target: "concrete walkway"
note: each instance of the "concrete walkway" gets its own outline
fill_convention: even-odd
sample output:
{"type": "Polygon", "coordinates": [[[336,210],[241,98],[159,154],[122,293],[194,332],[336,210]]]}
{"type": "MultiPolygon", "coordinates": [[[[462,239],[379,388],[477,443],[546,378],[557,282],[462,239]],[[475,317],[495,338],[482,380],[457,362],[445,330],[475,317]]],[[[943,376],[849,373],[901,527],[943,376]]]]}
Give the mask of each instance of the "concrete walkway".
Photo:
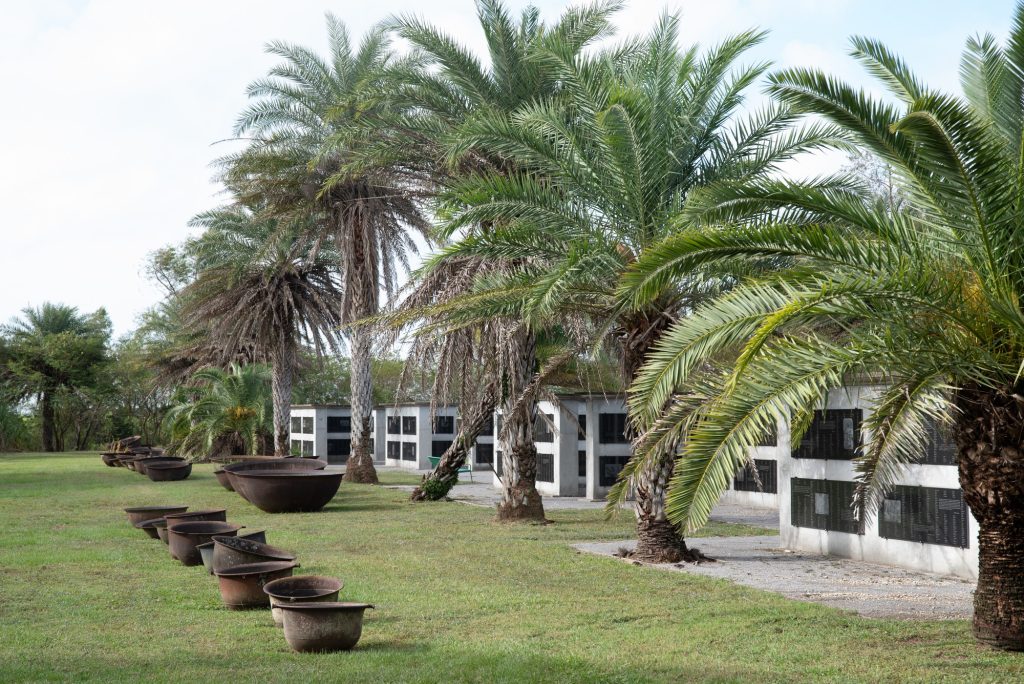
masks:
{"type": "MultiPolygon", "coordinates": [[[[693,539],[691,545],[717,561],[698,564],[648,564],[651,568],[702,575],[730,580],[743,585],[780,594],[788,598],[824,604],[836,608],[853,611],[863,616],[908,619],[961,619],[971,616],[974,583],[957,578],[923,573],[859,561],[782,550],[779,536],[758,537],[714,537],[693,539]]],[[[572,545],[578,550],[604,556],[615,556],[623,547],[632,550],[636,542],[628,540],[619,542],[589,542],[572,545]]],[[[623,558],[621,562],[635,562],[623,558]]]]}

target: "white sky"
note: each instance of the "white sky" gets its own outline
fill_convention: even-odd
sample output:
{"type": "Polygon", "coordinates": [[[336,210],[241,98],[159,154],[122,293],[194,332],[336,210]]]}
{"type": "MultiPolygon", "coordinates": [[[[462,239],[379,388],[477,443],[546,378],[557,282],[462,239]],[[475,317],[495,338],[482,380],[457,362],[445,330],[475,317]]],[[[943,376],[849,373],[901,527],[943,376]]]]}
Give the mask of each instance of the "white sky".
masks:
{"type": "MultiPolygon", "coordinates": [[[[274,64],[261,50],[266,40],[282,39],[324,49],[323,13],[330,10],[346,21],[354,37],[390,13],[418,12],[478,50],[481,44],[472,0],[380,0],[376,1],[271,0],[0,0],[0,68],[8,95],[0,112],[0,323],[29,306],[57,300],[90,311],[105,305],[119,335],[134,327],[137,316],[160,296],[141,274],[147,252],[186,238],[188,218],[223,201],[208,164],[221,153],[214,143],[229,137],[235,117],[245,104],[244,87],[274,64]]],[[[662,10],[682,11],[685,42],[710,43],[749,26],[771,29],[771,39],[752,56],[781,65],[816,65],[859,83],[866,83],[846,52],[849,34],[877,36],[905,57],[927,83],[955,90],[959,53],[968,34],[991,31],[1002,39],[1009,25],[1014,1],[881,0],[633,0],[619,16],[620,35],[645,31],[662,10]]],[[[567,3],[559,0],[537,0],[547,18],[554,18],[567,3]]],[[[810,170],[835,162],[812,160],[802,167],[810,170]]],[[[506,0],[518,11],[526,2],[506,0]]]]}

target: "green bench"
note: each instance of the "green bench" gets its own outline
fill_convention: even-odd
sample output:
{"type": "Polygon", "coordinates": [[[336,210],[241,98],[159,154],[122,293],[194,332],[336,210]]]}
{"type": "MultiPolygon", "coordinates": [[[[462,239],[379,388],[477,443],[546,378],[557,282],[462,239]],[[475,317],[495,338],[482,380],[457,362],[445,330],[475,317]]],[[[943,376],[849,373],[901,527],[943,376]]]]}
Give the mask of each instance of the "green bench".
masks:
{"type": "MultiPolygon", "coordinates": [[[[430,456],[429,459],[432,469],[436,470],[437,467],[442,457],[438,456],[430,456]]],[[[470,477],[470,481],[473,482],[473,470],[465,465],[458,470],[458,474],[468,473],[470,477]]]]}

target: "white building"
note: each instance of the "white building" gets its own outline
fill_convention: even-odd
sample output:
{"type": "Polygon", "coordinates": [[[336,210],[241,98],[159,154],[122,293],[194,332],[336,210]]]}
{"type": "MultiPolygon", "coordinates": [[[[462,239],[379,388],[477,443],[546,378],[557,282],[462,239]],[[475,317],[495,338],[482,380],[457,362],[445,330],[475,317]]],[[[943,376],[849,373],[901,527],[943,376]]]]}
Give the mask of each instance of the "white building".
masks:
{"type": "Polygon", "coordinates": [[[854,386],[831,392],[824,411],[816,411],[814,420],[797,450],[790,452],[789,430],[780,430],[779,492],[780,531],[784,547],[894,565],[930,572],[976,579],[978,564],[978,525],[964,503],[958,481],[955,447],[937,430],[930,428],[931,441],[920,463],[906,466],[897,486],[888,494],[879,512],[865,525],[855,520],[851,506],[855,477],[851,460],[863,439],[863,425],[881,388],[870,386],[854,386]]]}
{"type": "Polygon", "coordinates": [[[349,406],[331,405],[292,405],[291,410],[290,435],[291,451],[293,455],[322,458],[331,464],[343,464],[347,461],[351,447],[351,412],[349,406]]]}
{"type": "Polygon", "coordinates": [[[720,502],[773,510],[779,510],[779,460],[788,453],[788,425],[784,424],[779,426],[774,434],[765,439],[763,443],[751,449],[751,457],[757,472],[756,478],[748,469],[744,469],[735,476],[728,489],[721,495],[720,502]]]}
{"type": "MultiPolygon", "coordinates": [[[[557,404],[547,400],[538,402],[538,414],[534,428],[534,439],[537,450],[537,490],[544,496],[584,496],[592,500],[603,500],[631,455],[630,442],[625,433],[627,422],[624,401],[622,396],[591,394],[559,395],[557,404]]],[[[502,453],[499,446],[495,453],[494,487],[501,487],[502,453]]],[[[495,444],[501,428],[501,417],[499,413],[495,422],[495,444]]]]}
{"type": "Polygon", "coordinates": [[[384,423],[384,461],[386,465],[422,470],[431,469],[430,456],[442,456],[456,436],[458,412],[455,406],[438,406],[432,419],[430,402],[415,402],[382,407],[378,415],[378,421],[384,423]]]}

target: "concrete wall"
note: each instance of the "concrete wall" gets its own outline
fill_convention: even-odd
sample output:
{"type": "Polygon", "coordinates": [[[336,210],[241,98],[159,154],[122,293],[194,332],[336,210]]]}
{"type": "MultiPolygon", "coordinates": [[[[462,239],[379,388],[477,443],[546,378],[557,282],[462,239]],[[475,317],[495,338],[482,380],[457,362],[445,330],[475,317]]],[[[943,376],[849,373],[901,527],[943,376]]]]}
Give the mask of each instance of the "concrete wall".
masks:
{"type": "MultiPolygon", "coordinates": [[[[968,515],[969,547],[965,548],[884,538],[879,535],[879,516],[875,514],[866,525],[862,535],[793,526],[792,521],[791,478],[855,481],[854,463],[847,461],[811,459],[807,458],[793,459],[787,447],[780,456],[779,487],[780,532],[783,545],[788,548],[904,567],[923,571],[976,579],[978,563],[977,521],[968,515]]],[[[954,489],[959,488],[957,469],[954,465],[906,465],[898,484],[954,489]]],[[[869,414],[873,399],[879,395],[880,387],[852,387],[830,393],[826,409],[863,409],[865,419],[869,414]]],[[[788,448],[789,436],[787,429],[786,440],[788,448]]]]}
{"type": "Polygon", "coordinates": [[[327,460],[332,463],[340,464],[347,460],[347,455],[336,455],[328,456],[328,439],[342,439],[351,441],[351,431],[328,433],[328,417],[350,417],[350,411],[349,407],[333,406],[300,406],[291,408],[291,417],[301,419],[313,419],[313,433],[290,431],[290,442],[294,448],[296,442],[304,443],[303,455],[311,455],[321,459],[327,460]],[[313,442],[311,454],[307,452],[309,442],[313,442]]]}

